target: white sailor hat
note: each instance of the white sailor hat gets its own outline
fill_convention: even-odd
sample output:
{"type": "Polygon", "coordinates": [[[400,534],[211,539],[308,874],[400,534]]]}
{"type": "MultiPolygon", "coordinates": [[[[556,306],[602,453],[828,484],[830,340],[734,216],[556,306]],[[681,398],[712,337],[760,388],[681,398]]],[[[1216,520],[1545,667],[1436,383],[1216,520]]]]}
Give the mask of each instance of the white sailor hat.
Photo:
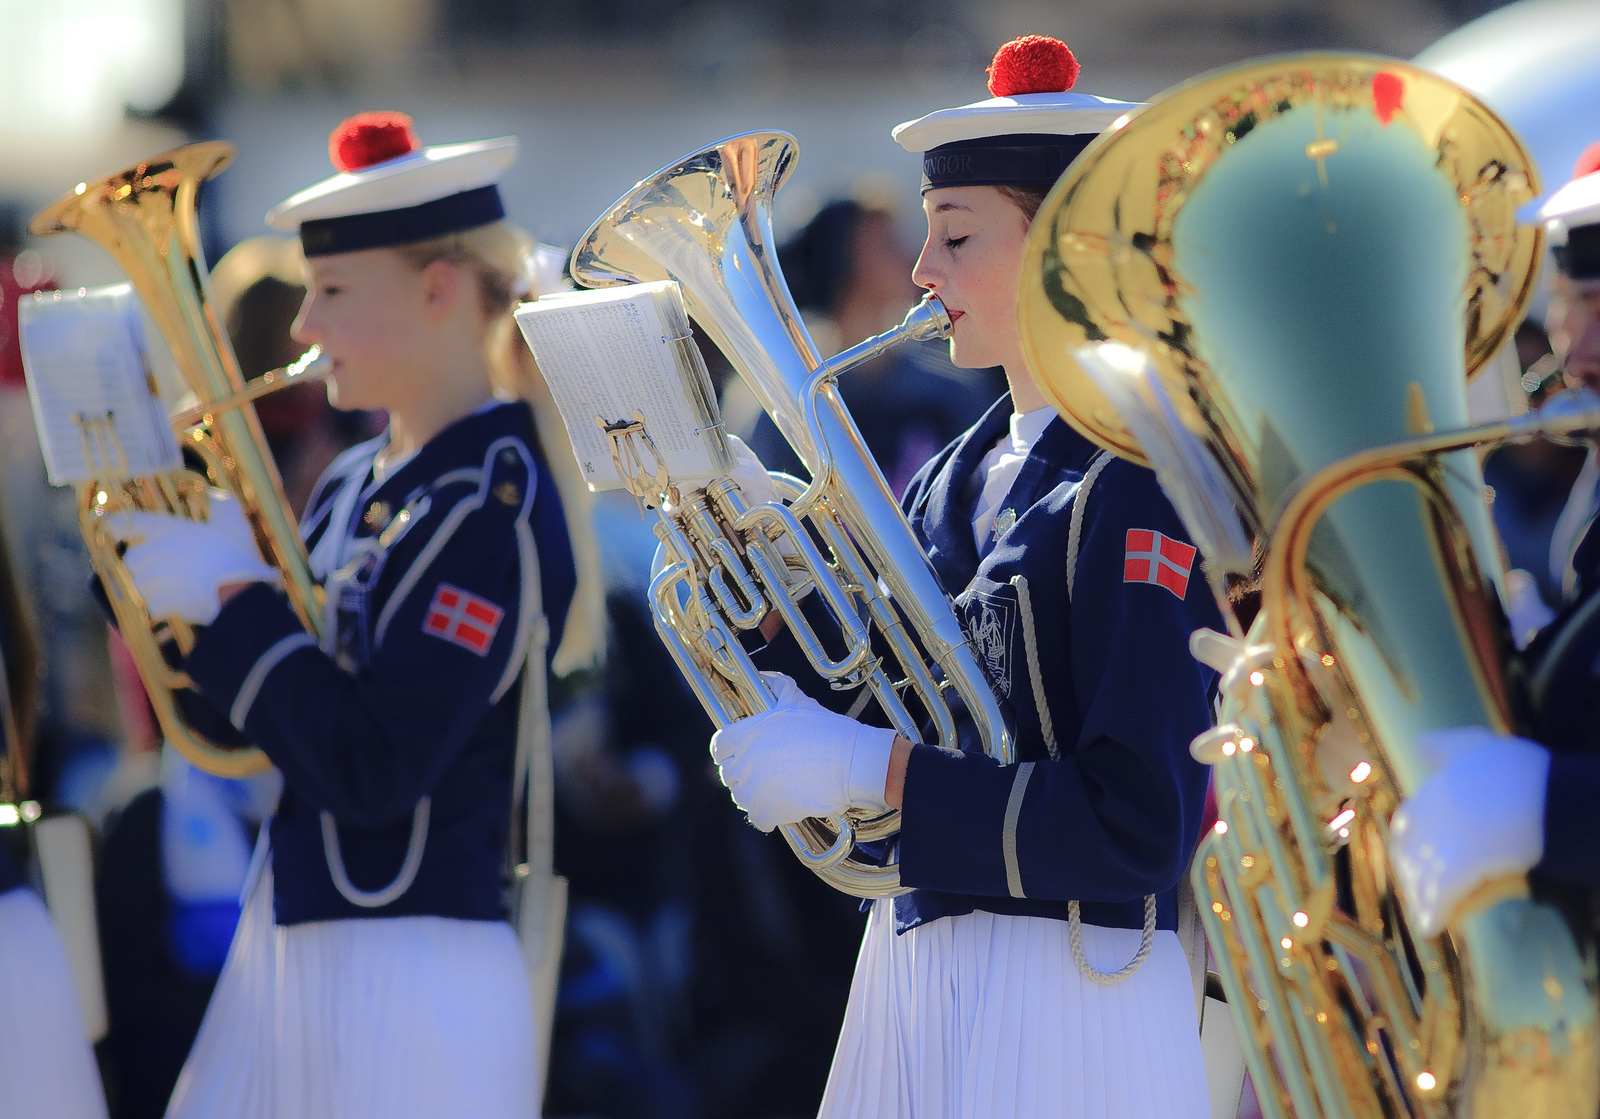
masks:
{"type": "Polygon", "coordinates": [[[1095,137],[1141,104],[1070,91],[1081,67],[1065,42],[1032,34],[1001,45],[988,69],[990,99],[934,112],[897,126],[891,134],[907,151],[923,153],[923,191],[945,186],[974,185],[1050,187],[1070,163],[1095,137]]]}
{"type": "Polygon", "coordinates": [[[399,113],[361,113],[343,122],[330,136],[329,153],[338,173],[286,199],[267,214],[267,224],[276,230],[299,233],[306,257],[400,245],[490,224],[506,216],[496,183],[518,155],[515,136],[422,148],[409,117],[399,113]]]}
{"type": "Polygon", "coordinates": [[[1575,279],[1600,279],[1600,143],[1596,143],[1584,152],[1575,167],[1573,180],[1555,192],[1540,209],[1538,216],[1545,223],[1546,237],[1560,271],[1575,279]]]}

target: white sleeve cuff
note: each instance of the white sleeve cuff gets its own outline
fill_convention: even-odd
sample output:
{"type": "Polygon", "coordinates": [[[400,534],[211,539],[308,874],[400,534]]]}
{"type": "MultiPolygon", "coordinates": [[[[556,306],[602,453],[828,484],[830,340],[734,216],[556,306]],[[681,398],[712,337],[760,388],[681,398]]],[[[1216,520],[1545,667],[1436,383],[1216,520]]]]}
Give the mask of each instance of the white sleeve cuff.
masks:
{"type": "Polygon", "coordinates": [[[876,812],[886,812],[890,807],[884,798],[885,788],[892,753],[897,734],[893,729],[862,726],[856,734],[851,754],[847,792],[850,804],[876,812]]]}

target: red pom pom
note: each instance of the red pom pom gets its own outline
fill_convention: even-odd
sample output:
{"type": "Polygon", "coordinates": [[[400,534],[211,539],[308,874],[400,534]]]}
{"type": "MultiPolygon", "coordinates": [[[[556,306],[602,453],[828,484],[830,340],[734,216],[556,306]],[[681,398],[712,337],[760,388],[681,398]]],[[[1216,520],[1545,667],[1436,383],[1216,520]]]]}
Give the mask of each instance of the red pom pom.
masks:
{"type": "Polygon", "coordinates": [[[1047,36],[1029,35],[1007,42],[998,49],[988,70],[988,90],[994,97],[1007,97],[1031,93],[1064,92],[1072,88],[1081,68],[1072,52],[1064,42],[1047,36]]]}
{"type": "Polygon", "coordinates": [[[1600,171],[1600,141],[1596,141],[1587,147],[1580,155],[1574,167],[1572,177],[1576,179],[1600,171]]]}
{"type": "Polygon", "coordinates": [[[340,172],[354,172],[420,150],[421,145],[409,116],[396,112],[364,112],[345,120],[330,134],[329,151],[331,162],[340,172]]]}

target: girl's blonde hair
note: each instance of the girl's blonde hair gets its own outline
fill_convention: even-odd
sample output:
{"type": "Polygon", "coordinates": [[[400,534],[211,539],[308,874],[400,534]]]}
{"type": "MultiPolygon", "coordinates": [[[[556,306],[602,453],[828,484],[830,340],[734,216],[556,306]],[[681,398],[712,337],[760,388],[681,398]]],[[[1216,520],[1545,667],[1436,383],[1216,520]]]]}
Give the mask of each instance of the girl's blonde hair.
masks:
{"type": "Polygon", "coordinates": [[[523,341],[512,314],[519,301],[535,298],[532,267],[534,243],[525,233],[507,223],[499,222],[454,234],[396,247],[403,258],[420,268],[436,260],[447,260],[471,271],[476,278],[480,308],[486,323],[485,346],[495,393],[505,399],[524,399],[532,408],[539,441],[561,500],[577,571],[577,586],[552,668],[558,676],[603,663],[606,630],[605,593],[598,545],[592,517],[593,498],[570,451],[565,429],[541,372],[523,341]]]}

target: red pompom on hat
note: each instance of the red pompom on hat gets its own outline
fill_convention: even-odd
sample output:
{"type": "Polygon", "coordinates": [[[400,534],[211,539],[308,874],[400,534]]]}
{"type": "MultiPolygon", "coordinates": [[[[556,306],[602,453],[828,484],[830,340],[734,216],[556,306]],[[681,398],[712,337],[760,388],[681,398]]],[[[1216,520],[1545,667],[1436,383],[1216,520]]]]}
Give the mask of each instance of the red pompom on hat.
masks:
{"type": "Polygon", "coordinates": [[[1600,141],[1596,141],[1588,146],[1580,155],[1573,168],[1572,178],[1576,179],[1600,171],[1600,141]]]}
{"type": "Polygon", "coordinates": [[[1066,92],[1072,88],[1080,72],[1080,65],[1069,47],[1062,41],[1048,36],[1028,35],[1007,42],[998,49],[987,71],[989,92],[996,97],[1012,97],[1022,94],[1066,92]]]}
{"type": "Polygon", "coordinates": [[[340,172],[354,172],[421,150],[421,143],[414,130],[412,119],[406,114],[388,111],[360,113],[344,121],[329,136],[329,155],[333,164],[340,172]]]}
{"type": "Polygon", "coordinates": [[[988,69],[989,99],[936,111],[896,126],[891,135],[907,151],[924,154],[924,191],[948,185],[1050,185],[1093,137],[1142,105],[1073,91],[1081,66],[1065,42],[1048,36],[1027,35],[1001,45],[988,69]],[[954,145],[976,145],[986,150],[958,148],[954,145]],[[1040,137],[1065,137],[1065,141],[1044,140],[1040,137]]]}

